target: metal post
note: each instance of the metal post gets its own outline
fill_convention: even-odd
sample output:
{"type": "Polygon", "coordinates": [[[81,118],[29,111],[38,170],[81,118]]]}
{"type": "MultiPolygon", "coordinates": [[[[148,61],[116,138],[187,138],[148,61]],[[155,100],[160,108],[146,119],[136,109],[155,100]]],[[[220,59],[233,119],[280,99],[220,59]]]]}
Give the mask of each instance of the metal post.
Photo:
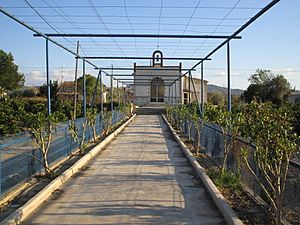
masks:
{"type": "Polygon", "coordinates": [[[85,119],[86,117],[86,84],[85,69],[85,60],[83,60],[83,115],[85,119]]]}
{"type": "Polygon", "coordinates": [[[229,43],[231,42],[228,42],[227,45],[227,85],[228,89],[227,87],[228,101],[227,99],[228,103],[228,111],[231,112],[231,88],[230,81],[231,83],[230,78],[230,45],[229,43]]]}
{"type": "Polygon", "coordinates": [[[173,88],[173,84],[171,87],[171,101],[172,105],[174,102],[173,99],[174,101],[173,96],[174,93],[173,88]]]}
{"type": "Polygon", "coordinates": [[[46,38],[46,72],[47,82],[46,80],[47,84],[47,110],[49,116],[51,113],[51,87],[50,83],[49,66],[49,60],[48,43],[48,38],[46,38]]]}
{"type": "MultiPolygon", "coordinates": [[[[111,79],[110,80],[111,86],[110,84],[111,88],[110,92],[111,98],[110,97],[111,102],[111,110],[112,112],[114,107],[113,104],[113,76],[110,77],[111,79]]],[[[113,65],[111,70],[112,74],[113,75],[113,65]]]]}
{"type": "Polygon", "coordinates": [[[170,84],[168,87],[168,103],[170,103],[170,84]]]}
{"type": "Polygon", "coordinates": [[[119,93],[120,95],[119,90],[119,82],[120,81],[116,80],[117,84],[117,97],[118,103],[118,107],[120,107],[120,96],[119,93]]]}
{"type": "Polygon", "coordinates": [[[181,105],[183,102],[183,95],[182,80],[182,73],[181,75],[182,67],[182,63],[179,63],[179,78],[180,76],[179,83],[179,100],[181,105]]]}
{"type": "Polygon", "coordinates": [[[177,90],[176,81],[174,87],[175,85],[175,104],[177,104],[177,90]]]}
{"type": "Polygon", "coordinates": [[[204,62],[202,62],[201,65],[201,112],[203,116],[204,110],[204,62]]]}
{"type": "Polygon", "coordinates": [[[193,88],[195,95],[196,101],[198,108],[198,110],[201,110],[198,97],[197,94],[196,89],[192,75],[191,74],[191,79],[193,87],[193,88]]]}
{"type": "Polygon", "coordinates": [[[190,86],[191,88],[191,71],[189,71],[188,82],[188,104],[192,103],[191,102],[190,97],[191,99],[191,93],[190,95],[191,90],[190,86]]]}
{"type": "Polygon", "coordinates": [[[99,71],[100,75],[100,80],[99,78],[100,82],[100,110],[102,116],[103,114],[103,108],[104,110],[103,103],[103,91],[102,76],[102,70],[99,71]]]}
{"type": "Polygon", "coordinates": [[[121,86],[121,102],[123,107],[124,103],[124,99],[125,95],[124,94],[124,86],[122,81],[121,86]]]}
{"type": "MultiPolygon", "coordinates": [[[[74,121],[76,119],[77,105],[77,82],[78,66],[78,59],[76,56],[75,71],[74,86],[74,106],[73,117],[74,121]]],[[[79,41],[77,41],[77,46],[76,53],[78,56],[79,52],[79,41]]]]}

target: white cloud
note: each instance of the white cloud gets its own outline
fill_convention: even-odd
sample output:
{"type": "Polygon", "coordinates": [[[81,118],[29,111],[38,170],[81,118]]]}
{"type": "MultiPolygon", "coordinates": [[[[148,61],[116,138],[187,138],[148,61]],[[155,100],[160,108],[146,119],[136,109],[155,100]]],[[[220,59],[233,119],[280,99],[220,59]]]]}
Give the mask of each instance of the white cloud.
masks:
{"type": "MultiPolygon", "coordinates": [[[[75,70],[73,69],[55,69],[51,71],[51,74],[52,80],[64,81],[69,81],[74,80],[75,74],[75,70]]],[[[82,71],[80,70],[78,70],[77,76],[80,77],[82,75],[82,71]]]]}
{"type": "MultiPolygon", "coordinates": [[[[37,70],[32,70],[32,71],[28,73],[24,73],[25,75],[25,85],[28,86],[39,86],[45,83],[46,83],[46,76],[45,71],[37,70]]],[[[69,81],[74,80],[75,72],[75,70],[73,69],[67,69],[61,68],[63,69],[56,69],[50,70],[50,79],[54,81],[57,80],[60,82],[63,81],[69,81]]],[[[78,75],[77,73],[78,78],[82,76],[82,70],[78,70],[78,75]]],[[[95,71],[89,70],[88,70],[85,72],[91,74],[95,71]]]]}
{"type": "Polygon", "coordinates": [[[34,70],[29,73],[25,74],[25,85],[30,86],[37,86],[42,84],[45,83],[46,79],[45,75],[44,74],[46,73],[36,70],[34,70]]]}
{"type": "Polygon", "coordinates": [[[218,70],[216,74],[221,76],[225,76],[226,74],[227,73],[223,70],[219,70],[219,72],[218,70]]]}

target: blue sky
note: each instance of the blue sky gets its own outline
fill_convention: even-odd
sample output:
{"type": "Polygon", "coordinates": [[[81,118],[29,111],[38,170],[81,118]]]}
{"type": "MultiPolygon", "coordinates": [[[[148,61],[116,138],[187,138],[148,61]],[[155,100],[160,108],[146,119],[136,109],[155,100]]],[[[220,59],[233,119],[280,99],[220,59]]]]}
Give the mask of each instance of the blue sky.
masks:
{"type": "MultiPolygon", "coordinates": [[[[127,4],[126,10],[122,6],[124,0],[100,1],[92,0],[102,18],[96,17],[95,11],[91,7],[81,8],[67,8],[72,5],[88,6],[89,1],[74,1],[41,0],[37,1],[29,1],[35,6],[44,6],[45,2],[53,5],[58,4],[65,6],[64,11],[65,15],[73,15],[72,21],[79,24],[80,28],[85,28],[84,32],[97,33],[152,33],[195,34],[210,33],[216,27],[210,26],[217,23],[210,20],[203,21],[202,17],[223,17],[229,10],[209,9],[209,6],[219,6],[230,7],[237,2],[240,9],[232,11],[228,18],[248,17],[258,11],[257,9],[247,10],[241,9],[251,3],[251,7],[262,7],[271,1],[259,0],[230,0],[226,1],[216,0],[187,0],[186,4],[178,0],[164,0],[162,9],[158,8],[163,1],[159,0],[148,1],[126,0],[127,4]],[[138,8],[132,7],[143,4],[151,7],[148,8],[138,8]],[[79,17],[83,15],[94,15],[94,17],[79,17]],[[125,15],[118,18],[114,15],[125,15]],[[183,18],[175,18],[180,14],[183,18]],[[193,10],[199,4],[199,9],[193,10]],[[183,5],[189,6],[184,9],[183,5]],[[179,6],[174,8],[169,6],[179,6]]],[[[270,69],[275,73],[282,73],[294,87],[300,90],[300,42],[300,0],[281,0],[280,2],[249,27],[241,35],[243,40],[235,40],[231,42],[232,87],[246,89],[249,84],[247,79],[257,68],[270,69]]],[[[157,40],[117,39],[113,40],[109,39],[82,39],[83,48],[88,55],[115,56],[151,56],[152,52],[159,46],[167,57],[177,56],[182,57],[203,57],[219,42],[198,40],[189,41],[183,40],[157,40]]],[[[45,82],[44,68],[45,64],[45,41],[41,38],[33,38],[33,33],[0,13],[0,48],[7,52],[12,52],[21,72],[26,75],[26,85],[37,85],[45,82]]],[[[52,79],[69,80],[73,79],[75,61],[72,55],[50,43],[50,66],[52,79]]],[[[222,49],[212,56],[212,61],[205,62],[205,77],[210,83],[226,87],[226,48],[222,49]]],[[[24,16],[20,18],[28,22],[32,21],[34,26],[45,32],[55,33],[43,23],[38,23],[38,18],[25,17],[32,14],[28,8],[5,8],[9,6],[24,6],[25,4],[22,0],[14,1],[2,0],[0,6],[14,14],[24,16]]],[[[64,32],[79,33],[78,30],[74,29],[60,17],[50,16],[56,14],[48,9],[41,7],[37,9],[41,14],[50,15],[48,19],[64,32]]],[[[225,20],[217,30],[218,34],[234,31],[243,21],[225,20]]],[[[134,61],[94,61],[98,66],[132,66],[134,61]]],[[[66,45],[75,52],[75,39],[71,39],[71,44],[62,38],[57,40],[66,45]]],[[[87,72],[96,75],[96,71],[88,65],[87,72]]],[[[195,62],[183,62],[183,67],[188,68],[195,62]]],[[[149,61],[137,61],[138,65],[148,65],[149,61]]],[[[199,76],[198,69],[193,76],[199,76]]],[[[166,62],[166,64],[173,64],[176,62],[166,62]]]]}

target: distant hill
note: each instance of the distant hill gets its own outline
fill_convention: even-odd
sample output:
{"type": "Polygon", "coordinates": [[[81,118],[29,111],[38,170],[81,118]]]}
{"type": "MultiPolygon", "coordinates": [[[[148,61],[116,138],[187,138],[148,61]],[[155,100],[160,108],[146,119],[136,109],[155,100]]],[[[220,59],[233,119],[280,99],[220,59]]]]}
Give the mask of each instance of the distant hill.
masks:
{"type": "MultiPolygon", "coordinates": [[[[225,87],[223,87],[211,84],[208,84],[208,92],[213,92],[211,93],[217,92],[227,94],[227,88],[225,87]]],[[[239,89],[231,89],[232,96],[233,95],[241,95],[245,92],[243,90],[239,89]]]]}

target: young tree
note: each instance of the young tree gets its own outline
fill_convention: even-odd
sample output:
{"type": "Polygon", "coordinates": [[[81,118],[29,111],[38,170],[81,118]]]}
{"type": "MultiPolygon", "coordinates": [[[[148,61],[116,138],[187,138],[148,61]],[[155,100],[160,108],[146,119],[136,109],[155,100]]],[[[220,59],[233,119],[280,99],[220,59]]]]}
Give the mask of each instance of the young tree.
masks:
{"type": "Polygon", "coordinates": [[[83,154],[85,146],[85,140],[86,142],[85,138],[86,130],[88,123],[88,122],[87,118],[83,118],[82,127],[81,137],[80,144],[80,148],[79,146],[80,150],[80,153],[83,154]]]}
{"type": "Polygon", "coordinates": [[[249,153],[247,149],[242,149],[242,157],[245,164],[251,173],[257,181],[271,203],[271,207],[276,216],[276,224],[280,225],[282,218],[282,205],[283,195],[285,188],[290,159],[293,153],[298,149],[299,137],[294,131],[293,124],[294,120],[293,116],[289,112],[289,108],[285,106],[277,107],[271,104],[264,104],[250,103],[246,110],[247,118],[243,132],[244,136],[249,137],[255,143],[256,147],[253,157],[262,176],[259,176],[249,162],[249,153]]]}
{"type": "Polygon", "coordinates": [[[72,119],[67,123],[69,123],[69,127],[68,130],[71,136],[71,137],[75,143],[79,143],[80,142],[79,138],[78,127],[76,125],[76,120],[72,119]]]}
{"type": "Polygon", "coordinates": [[[191,121],[194,126],[195,126],[196,132],[196,147],[195,145],[196,154],[197,158],[199,155],[199,151],[201,148],[201,139],[200,141],[201,136],[201,132],[203,128],[205,120],[204,115],[199,115],[198,112],[197,105],[194,105],[190,110],[189,112],[191,121]]]}
{"type": "Polygon", "coordinates": [[[104,126],[104,131],[103,131],[105,135],[108,135],[112,126],[112,111],[109,111],[105,112],[103,116],[104,126]]]}
{"type": "Polygon", "coordinates": [[[19,73],[18,70],[18,66],[14,63],[14,59],[12,54],[10,53],[6,53],[2,50],[0,48],[0,95],[2,91],[13,90],[23,86],[25,81],[24,75],[19,73]]]}
{"type": "Polygon", "coordinates": [[[223,107],[211,107],[207,109],[206,108],[207,118],[211,119],[210,120],[210,121],[219,125],[223,136],[224,142],[224,153],[220,174],[221,172],[221,177],[223,177],[227,168],[227,163],[228,157],[237,138],[240,133],[242,127],[244,122],[244,116],[240,110],[237,110],[233,113],[228,111],[223,107]],[[209,112],[208,109],[213,110],[213,112],[209,112]]]}
{"type": "MultiPolygon", "coordinates": [[[[185,105],[177,105],[176,108],[176,113],[178,117],[176,121],[177,121],[177,125],[179,128],[180,132],[182,132],[182,126],[185,120],[188,120],[189,111],[187,106],[185,105]]],[[[189,133],[189,140],[190,138],[190,131],[189,133]]],[[[188,123],[190,124],[192,123],[188,123]]],[[[192,125],[188,125],[190,126],[192,125]]]]}
{"type": "Polygon", "coordinates": [[[59,120],[64,116],[57,112],[47,116],[46,112],[37,112],[36,114],[30,113],[27,117],[27,124],[31,132],[32,136],[35,140],[38,146],[38,148],[41,153],[43,158],[41,163],[43,164],[45,171],[46,174],[50,174],[52,172],[49,166],[48,161],[48,154],[50,147],[53,132],[59,120]]]}
{"type": "Polygon", "coordinates": [[[87,112],[87,124],[92,127],[93,133],[94,144],[96,141],[97,136],[96,133],[96,126],[97,110],[95,109],[88,109],[87,112]]]}

